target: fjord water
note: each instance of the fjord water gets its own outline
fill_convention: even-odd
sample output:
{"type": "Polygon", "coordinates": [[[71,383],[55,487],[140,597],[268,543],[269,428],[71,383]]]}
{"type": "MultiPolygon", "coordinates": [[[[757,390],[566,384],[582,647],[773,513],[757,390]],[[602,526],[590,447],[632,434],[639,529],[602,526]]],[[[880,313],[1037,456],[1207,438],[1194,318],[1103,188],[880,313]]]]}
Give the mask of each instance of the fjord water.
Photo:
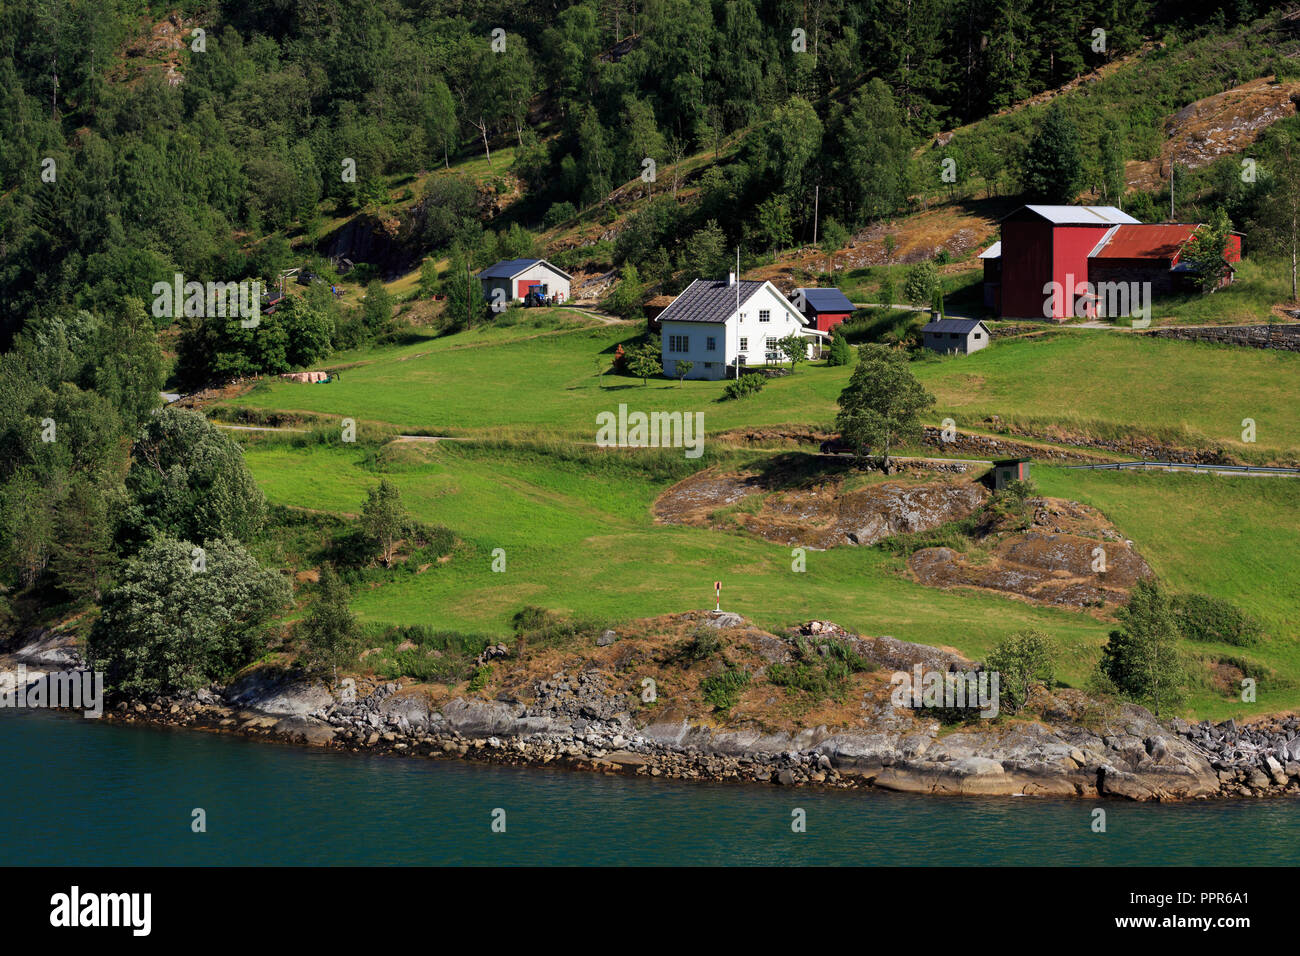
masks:
{"type": "Polygon", "coordinates": [[[0,712],[0,760],[7,776],[0,822],[0,865],[271,865],[388,864],[558,865],[805,864],[890,865],[1293,865],[1300,861],[1300,803],[1290,800],[1256,800],[1155,806],[1105,801],[937,798],[867,792],[824,792],[741,785],[694,784],[543,769],[506,768],[459,762],[333,754],[204,733],[119,726],[65,715],[0,712]],[[1091,832],[1092,810],[1099,805],[1107,812],[1107,833],[1091,832]],[[206,810],[207,832],[191,832],[193,809],[206,810]],[[807,832],[791,832],[791,811],[806,811],[807,832]],[[492,814],[499,807],[506,812],[506,833],[492,833],[492,814]]]}

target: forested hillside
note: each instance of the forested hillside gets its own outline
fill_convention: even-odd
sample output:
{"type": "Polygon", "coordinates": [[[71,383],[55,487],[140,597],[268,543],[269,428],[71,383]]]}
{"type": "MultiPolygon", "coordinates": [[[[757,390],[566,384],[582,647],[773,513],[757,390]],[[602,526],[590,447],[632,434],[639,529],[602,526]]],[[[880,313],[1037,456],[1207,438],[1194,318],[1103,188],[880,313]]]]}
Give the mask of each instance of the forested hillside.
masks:
{"type": "MultiPolygon", "coordinates": [[[[455,250],[477,263],[497,250],[482,230],[517,223],[534,230],[592,204],[643,171],[646,157],[665,167],[685,155],[733,146],[730,162],[708,169],[686,222],[665,208],[618,252],[662,278],[688,250],[695,260],[741,240],[756,251],[810,238],[816,189],[824,235],[897,212],[920,186],[904,158],[932,132],[965,124],[1141,47],[1144,38],[1222,37],[1266,11],[1266,2],[1152,4],[1111,0],[902,0],[785,2],[662,0],[587,0],[580,2],[183,3],[167,7],[128,0],[8,0],[0,5],[0,315],[7,336],[32,317],[66,308],[117,309],[175,271],[200,279],[270,278],[293,259],[288,241],[314,243],[337,217],[390,198],[386,176],[413,175],[480,153],[492,172],[519,177],[526,195],[496,224],[475,192],[454,176],[432,181],[415,240],[424,253],[455,250]]],[[[1006,190],[1016,188],[1014,177],[972,143],[965,155],[1006,190]]],[[[1237,53],[1261,65],[1271,48],[1246,42],[1237,53]]],[[[1204,82],[1222,65],[1201,61],[1204,82]]]]}
{"type": "MultiPolygon", "coordinates": [[[[580,298],[633,318],[650,292],[677,292],[695,276],[766,270],[881,297],[844,326],[842,341],[898,341],[919,315],[893,303],[942,304],[954,274],[979,296],[975,250],[996,233],[998,216],[1024,200],[1117,203],[1150,221],[1176,203],[1178,216],[1247,230],[1241,283],[1188,305],[1191,318],[1240,305],[1250,318],[1278,307],[1283,263],[1300,245],[1300,170],[1289,160],[1299,128],[1300,14],[1259,3],[982,0],[602,0],[524,2],[278,0],[161,6],[133,0],[0,0],[0,637],[52,624],[75,628],[120,686],[132,686],[138,661],[182,647],[165,680],[186,687],[229,676],[252,660],[349,614],[347,589],[321,568],[337,566],[347,587],[364,583],[372,625],[405,625],[459,602],[456,586],[497,587],[487,558],[504,532],[540,537],[521,512],[499,511],[495,455],[531,469],[540,487],[605,494],[595,476],[610,468],[609,525],[590,524],[581,494],[560,528],[663,566],[647,516],[659,482],[685,475],[680,457],[661,473],[589,450],[576,428],[619,395],[606,382],[616,356],[642,356],[622,382],[736,428],[795,424],[809,436],[829,421],[849,371],[842,361],[790,374],[747,402],[657,378],[658,354],[640,324],[563,309],[492,313],[470,273],[496,260],[543,254],[599,288],[580,298]],[[170,291],[187,283],[287,285],[250,325],[170,291]],[[161,402],[160,389],[199,393],[236,381],[213,416],[161,402]],[[446,514],[425,465],[483,495],[446,514]],[[402,602],[388,586],[428,572],[441,602],[402,602]],[[311,597],[314,624],[289,624],[290,579],[311,597]],[[307,367],[331,373],[327,388],[274,377],[307,367]],[[1194,103],[1229,93],[1248,104],[1236,113],[1194,103]],[[1205,128],[1228,114],[1234,135],[1222,149],[1205,128]],[[430,465],[414,456],[428,450],[478,461],[430,465]],[[373,479],[391,467],[414,498],[407,512],[397,484],[373,479]],[[260,427],[287,422],[291,429],[269,440],[260,427]],[[908,270],[896,299],[893,268],[908,270]]],[[[1089,389],[1091,420],[1066,420],[1068,434],[1165,434],[1209,444],[1248,414],[1262,429],[1249,461],[1295,460],[1278,365],[1257,358],[1173,363],[1136,337],[1100,331],[1052,359],[1041,338],[988,350],[995,375],[935,377],[963,427],[993,420],[1056,427],[1083,406],[1056,369],[1089,368],[1173,392],[1192,376],[1202,384],[1155,414],[1099,379],[1089,389]],[[1078,357],[1114,338],[1120,357],[1078,357]]],[[[969,631],[974,618],[950,595],[945,619],[906,611],[927,641],[969,631]]],[[[977,602],[979,642],[1030,611],[977,602]]],[[[935,606],[881,563],[887,593],[935,606]]],[[[494,629],[514,611],[495,590],[479,625],[494,629]]],[[[546,558],[535,593],[546,590],[573,569],[546,558]]],[[[891,605],[835,590],[847,609],[891,605]]],[[[1278,623],[1283,604],[1266,595],[1256,610],[1278,623]]],[[[1170,568],[1202,566],[1170,544],[1170,568]]],[[[1085,642],[1094,624],[1071,619],[1066,629],[1085,642]]],[[[626,610],[619,584],[600,612],[626,610]]],[[[863,577],[841,557],[844,582],[863,577]]]]}

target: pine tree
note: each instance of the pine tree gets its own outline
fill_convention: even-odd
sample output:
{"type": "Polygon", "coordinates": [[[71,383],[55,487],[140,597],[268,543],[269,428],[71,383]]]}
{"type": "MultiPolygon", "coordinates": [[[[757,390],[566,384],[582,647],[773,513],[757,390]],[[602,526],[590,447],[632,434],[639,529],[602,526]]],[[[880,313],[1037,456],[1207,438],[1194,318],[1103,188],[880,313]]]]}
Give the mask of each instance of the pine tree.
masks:
{"type": "Polygon", "coordinates": [[[1023,162],[1024,185],[1031,194],[1047,203],[1070,204],[1076,200],[1083,183],[1083,169],[1080,139],[1077,127],[1059,105],[1054,105],[1028,146],[1023,162]]]}

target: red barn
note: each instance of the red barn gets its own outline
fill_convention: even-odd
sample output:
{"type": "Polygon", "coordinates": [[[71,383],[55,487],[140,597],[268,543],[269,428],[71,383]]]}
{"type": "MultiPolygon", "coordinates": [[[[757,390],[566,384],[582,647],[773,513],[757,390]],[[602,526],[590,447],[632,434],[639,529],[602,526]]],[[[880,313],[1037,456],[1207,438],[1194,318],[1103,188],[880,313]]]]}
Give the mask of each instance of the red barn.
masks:
{"type": "MultiPolygon", "coordinates": [[[[1062,321],[1078,316],[1094,314],[1099,302],[1097,286],[1102,283],[1146,283],[1151,296],[1195,288],[1193,269],[1181,261],[1182,250],[1195,232],[1197,224],[1143,224],[1114,207],[1028,205],[1016,210],[1002,221],[1002,239],[981,254],[985,272],[985,302],[1001,317],[1062,321]]],[[[1241,258],[1241,234],[1233,233],[1225,259],[1231,264],[1241,258]]]]}
{"type": "MultiPolygon", "coordinates": [[[[1114,282],[1150,282],[1153,295],[1193,291],[1198,287],[1194,268],[1181,260],[1183,250],[1193,237],[1198,224],[1190,223],[1121,225],[1110,231],[1090,256],[1090,279],[1093,283],[1114,282]]],[[[1229,271],[1220,286],[1231,284],[1233,273],[1232,264],[1241,260],[1242,237],[1240,233],[1232,233],[1224,257],[1229,265],[1229,271]]]]}
{"type": "Polygon", "coordinates": [[[1065,320],[1074,315],[1073,288],[1088,280],[1088,257],[1110,229],[1118,224],[1139,222],[1115,207],[1029,205],[1020,208],[1002,220],[1000,269],[1001,279],[1001,316],[1011,318],[1065,320]]]}

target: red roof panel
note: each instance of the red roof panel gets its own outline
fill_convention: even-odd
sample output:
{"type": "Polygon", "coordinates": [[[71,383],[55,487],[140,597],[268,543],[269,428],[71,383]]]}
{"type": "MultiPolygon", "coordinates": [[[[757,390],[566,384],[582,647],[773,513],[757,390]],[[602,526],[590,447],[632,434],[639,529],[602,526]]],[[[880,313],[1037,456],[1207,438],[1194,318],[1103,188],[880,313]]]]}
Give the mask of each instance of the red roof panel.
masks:
{"type": "Polygon", "coordinates": [[[1105,259],[1148,259],[1173,260],[1185,243],[1191,239],[1197,227],[1193,224],[1124,224],[1116,227],[1108,241],[1091,257],[1105,259]]]}

